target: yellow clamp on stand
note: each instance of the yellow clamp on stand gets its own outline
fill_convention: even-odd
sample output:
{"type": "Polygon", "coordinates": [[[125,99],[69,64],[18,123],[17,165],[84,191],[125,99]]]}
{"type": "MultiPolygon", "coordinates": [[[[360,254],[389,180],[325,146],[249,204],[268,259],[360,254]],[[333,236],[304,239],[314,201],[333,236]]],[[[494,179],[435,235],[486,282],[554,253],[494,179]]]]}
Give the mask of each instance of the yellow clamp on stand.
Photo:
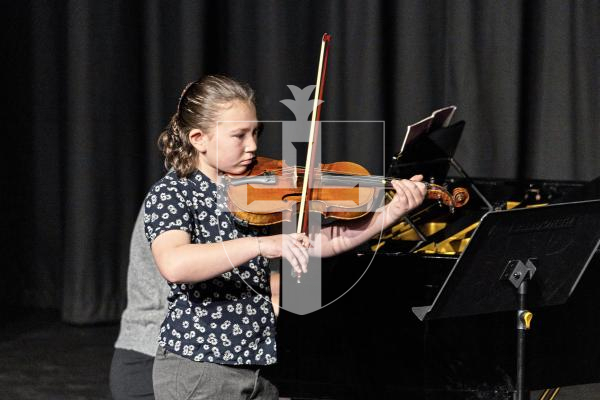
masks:
{"type": "Polygon", "coordinates": [[[520,325],[520,329],[529,330],[531,326],[531,322],[533,317],[533,314],[529,311],[525,310],[520,312],[519,317],[520,325]]]}

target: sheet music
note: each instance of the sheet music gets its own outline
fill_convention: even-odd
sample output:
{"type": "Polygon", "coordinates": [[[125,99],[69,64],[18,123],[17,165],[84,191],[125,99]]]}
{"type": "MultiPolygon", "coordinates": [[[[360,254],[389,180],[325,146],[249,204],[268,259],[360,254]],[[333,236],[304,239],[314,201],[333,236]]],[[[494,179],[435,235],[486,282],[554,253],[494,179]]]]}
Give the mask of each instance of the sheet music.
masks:
{"type": "Polygon", "coordinates": [[[432,114],[433,119],[430,127],[430,131],[436,130],[436,129],[448,127],[457,107],[455,106],[448,106],[441,109],[434,111],[432,114]]]}
{"type": "Polygon", "coordinates": [[[420,136],[426,133],[440,128],[449,126],[451,120],[457,107],[452,105],[434,111],[431,115],[418,122],[408,126],[399,154],[401,154],[408,145],[420,136]]]}
{"type": "Polygon", "coordinates": [[[402,153],[405,147],[415,139],[423,134],[429,130],[430,125],[432,121],[432,117],[430,116],[414,124],[408,126],[404,140],[399,153],[402,153]]]}

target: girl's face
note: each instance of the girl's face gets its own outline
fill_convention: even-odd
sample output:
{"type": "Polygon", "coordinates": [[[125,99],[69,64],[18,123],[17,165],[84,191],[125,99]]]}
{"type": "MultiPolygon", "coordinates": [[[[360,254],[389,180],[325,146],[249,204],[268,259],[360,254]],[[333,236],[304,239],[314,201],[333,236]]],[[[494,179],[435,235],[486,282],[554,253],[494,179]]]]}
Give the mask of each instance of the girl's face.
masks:
{"type": "Polygon", "coordinates": [[[254,106],[243,101],[234,101],[224,106],[222,111],[215,122],[214,128],[207,133],[197,130],[190,131],[190,140],[199,153],[198,160],[198,167],[203,173],[216,182],[218,174],[222,173],[230,175],[236,175],[243,174],[248,168],[255,156],[257,145],[258,123],[254,106]]]}

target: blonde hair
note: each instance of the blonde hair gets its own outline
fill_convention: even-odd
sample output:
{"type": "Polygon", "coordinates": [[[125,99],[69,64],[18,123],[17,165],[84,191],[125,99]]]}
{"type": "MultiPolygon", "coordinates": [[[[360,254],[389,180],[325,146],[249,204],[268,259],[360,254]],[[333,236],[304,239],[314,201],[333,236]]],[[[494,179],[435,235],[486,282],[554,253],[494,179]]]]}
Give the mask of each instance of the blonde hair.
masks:
{"type": "Polygon", "coordinates": [[[254,92],[250,86],[225,76],[219,75],[208,75],[199,80],[188,84],[182,91],[176,111],[166,128],[159,136],[158,145],[164,156],[164,164],[167,169],[173,168],[179,177],[187,177],[196,169],[197,161],[197,152],[189,140],[189,132],[193,129],[200,129],[206,132],[210,131],[215,125],[218,117],[226,104],[236,100],[245,102],[255,106],[255,99],[254,92]]]}

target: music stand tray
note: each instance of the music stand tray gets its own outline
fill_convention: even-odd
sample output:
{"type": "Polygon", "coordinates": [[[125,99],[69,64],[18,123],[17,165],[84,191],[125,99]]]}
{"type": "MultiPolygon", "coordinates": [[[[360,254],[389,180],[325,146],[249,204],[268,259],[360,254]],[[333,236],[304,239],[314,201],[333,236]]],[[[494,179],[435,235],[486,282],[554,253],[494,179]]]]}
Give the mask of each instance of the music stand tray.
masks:
{"type": "Polygon", "coordinates": [[[424,307],[414,307],[413,312],[421,320],[468,316],[513,310],[517,311],[517,380],[515,396],[517,400],[527,399],[524,381],[525,332],[529,329],[532,315],[525,307],[541,307],[565,303],[573,292],[600,243],[600,199],[531,208],[502,211],[490,211],[483,216],[467,247],[455,264],[432,304],[424,307]]]}

